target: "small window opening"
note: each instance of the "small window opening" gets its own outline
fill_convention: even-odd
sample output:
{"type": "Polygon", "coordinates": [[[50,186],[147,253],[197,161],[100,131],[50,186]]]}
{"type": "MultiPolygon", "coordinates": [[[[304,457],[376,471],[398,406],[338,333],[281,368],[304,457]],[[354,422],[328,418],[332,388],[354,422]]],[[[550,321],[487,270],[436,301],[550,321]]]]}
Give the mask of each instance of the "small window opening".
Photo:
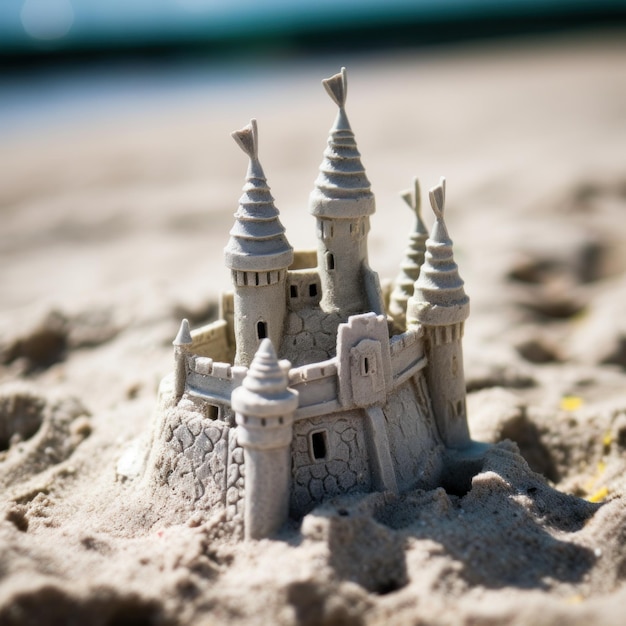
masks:
{"type": "Polygon", "coordinates": [[[206,412],[208,420],[209,419],[214,420],[218,419],[219,415],[219,407],[215,405],[207,405],[206,412]]]}
{"type": "Polygon", "coordinates": [[[263,418],[261,420],[261,426],[266,426],[266,420],[267,419],[263,418]]]}
{"type": "Polygon", "coordinates": [[[333,254],[329,252],[326,255],[326,262],[327,270],[334,270],[335,268],[335,259],[333,254]]]}
{"type": "Polygon", "coordinates": [[[361,375],[366,376],[371,375],[376,373],[376,363],[375,358],[363,356],[361,360],[361,375]]]}
{"type": "Polygon", "coordinates": [[[293,298],[297,298],[298,296],[298,289],[297,285],[291,285],[290,288],[290,297],[293,298]]]}
{"type": "Polygon", "coordinates": [[[263,339],[267,337],[267,323],[263,321],[259,321],[257,324],[257,337],[259,340],[263,339]]]}
{"type": "Polygon", "coordinates": [[[326,458],[327,454],[327,433],[324,431],[320,431],[311,434],[311,443],[314,460],[321,460],[326,458]]]}
{"type": "Polygon", "coordinates": [[[312,297],[316,297],[318,292],[318,287],[316,283],[313,283],[309,285],[309,296],[312,297]]]}

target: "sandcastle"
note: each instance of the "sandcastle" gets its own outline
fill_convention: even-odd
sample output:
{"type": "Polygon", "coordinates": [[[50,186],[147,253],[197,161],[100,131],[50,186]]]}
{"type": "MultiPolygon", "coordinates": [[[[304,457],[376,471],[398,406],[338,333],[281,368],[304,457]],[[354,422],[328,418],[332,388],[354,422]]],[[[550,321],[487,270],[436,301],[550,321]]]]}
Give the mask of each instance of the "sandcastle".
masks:
{"type": "Polygon", "coordinates": [[[404,196],[417,218],[393,292],[385,294],[368,262],[367,239],[375,202],[345,110],[347,83],[345,68],[322,83],[339,109],[310,200],[310,211],[316,223],[317,251],[294,252],[287,239],[258,157],[257,121],[232,134],[249,159],[246,181],[225,252],[225,263],[231,272],[233,291],[222,295],[219,320],[192,331],[185,319],[174,342],[175,370],[161,385],[148,474],[161,481],[191,509],[206,515],[221,509],[227,519],[242,522],[246,539],[272,537],[290,517],[296,520],[335,495],[388,490],[397,493],[416,488],[429,489],[460,480],[480,455],[480,447],[469,438],[462,350],[463,325],[469,313],[469,302],[453,256],[453,247],[444,221],[445,179],[429,192],[435,220],[429,237],[420,212],[419,184],[404,196]]]}

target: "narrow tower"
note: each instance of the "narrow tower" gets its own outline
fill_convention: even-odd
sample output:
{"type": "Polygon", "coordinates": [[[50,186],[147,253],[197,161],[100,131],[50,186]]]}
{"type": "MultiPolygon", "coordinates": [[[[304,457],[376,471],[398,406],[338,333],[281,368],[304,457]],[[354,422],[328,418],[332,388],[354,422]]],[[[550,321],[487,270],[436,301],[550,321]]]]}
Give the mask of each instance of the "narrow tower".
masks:
{"type": "Polygon", "coordinates": [[[244,449],[245,483],[244,530],[247,539],[260,539],[273,535],[287,519],[290,490],[292,429],[294,413],[298,403],[298,393],[288,389],[288,362],[279,363],[271,341],[264,338],[240,387],[236,388],[232,394],[232,406],[235,411],[238,428],[238,441],[244,449]]]}
{"type": "Polygon", "coordinates": [[[249,365],[262,339],[270,338],[276,345],[280,345],[286,311],[286,272],[293,259],[293,250],[288,242],[258,157],[257,124],[253,118],[248,126],[231,134],[250,159],[246,181],[235,217],[236,221],[230,233],[231,237],[225,249],[225,264],[231,270],[234,293],[234,329],[236,344],[235,365],[249,365]]]}
{"type": "Polygon", "coordinates": [[[176,337],[172,343],[174,347],[175,366],[174,375],[174,383],[175,395],[177,402],[182,397],[185,391],[188,367],[187,364],[187,358],[193,341],[190,333],[189,324],[187,319],[182,319],[180,327],[176,337]]]}
{"type": "Polygon", "coordinates": [[[445,190],[445,180],[442,176],[440,184],[429,191],[430,202],[436,219],[426,245],[426,253],[419,277],[415,283],[413,296],[409,299],[407,309],[407,325],[421,323],[425,329],[426,351],[428,362],[426,373],[434,413],[442,439],[448,448],[463,448],[470,443],[466,412],[466,397],[461,344],[465,321],[469,314],[469,299],[465,293],[462,280],[453,257],[453,243],[448,234],[444,220],[445,190]]]}
{"type": "Polygon", "coordinates": [[[408,299],[413,295],[415,282],[419,276],[421,267],[423,263],[426,249],[425,244],[428,235],[421,211],[421,192],[418,178],[414,178],[414,189],[403,192],[402,197],[406,203],[415,215],[415,225],[409,240],[409,244],[405,250],[399,273],[394,282],[394,287],[390,298],[389,313],[398,328],[404,330],[406,329],[406,311],[408,299]]]}
{"type": "Polygon", "coordinates": [[[367,237],[370,228],[369,217],[375,210],[375,202],[344,107],[347,93],[347,80],[346,71],[343,67],[341,72],[322,81],[329,95],[339,108],[337,118],[331,131],[318,178],[310,198],[310,211],[317,219],[318,253],[318,265],[322,288],[321,308],[325,311],[336,311],[344,315],[372,310],[364,283],[364,272],[368,270],[367,237]]]}

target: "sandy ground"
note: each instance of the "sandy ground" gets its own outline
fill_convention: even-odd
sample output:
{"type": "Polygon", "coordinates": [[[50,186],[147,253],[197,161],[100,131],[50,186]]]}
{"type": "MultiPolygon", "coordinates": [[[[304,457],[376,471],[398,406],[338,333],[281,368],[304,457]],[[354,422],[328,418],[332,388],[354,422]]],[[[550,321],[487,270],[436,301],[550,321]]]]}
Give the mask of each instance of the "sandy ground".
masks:
{"type": "Polygon", "coordinates": [[[626,219],[626,36],[619,34],[475,46],[281,65],[235,76],[229,91],[214,83],[130,110],[86,109],[71,119],[7,134],[0,147],[0,490],[0,624],[622,624],[626,590],[626,219]],[[425,189],[447,175],[449,227],[472,306],[464,346],[473,438],[498,442],[466,494],[416,491],[401,495],[375,494],[330,502],[287,529],[279,541],[238,543],[218,517],[173,524],[177,513],[160,505],[142,480],[120,480],[115,465],[130,445],[150,431],[158,381],[172,369],[171,341],[183,315],[196,325],[216,315],[216,297],[229,281],[221,256],[245,174],[245,159],[228,134],[255,116],[259,121],[261,158],[292,244],[312,248],[315,229],[305,206],[336,111],[318,83],[344,64],[349,68],[348,112],[378,202],[370,239],[370,262],[383,278],[394,278],[412,222],[398,194],[418,174],[425,189]]]}

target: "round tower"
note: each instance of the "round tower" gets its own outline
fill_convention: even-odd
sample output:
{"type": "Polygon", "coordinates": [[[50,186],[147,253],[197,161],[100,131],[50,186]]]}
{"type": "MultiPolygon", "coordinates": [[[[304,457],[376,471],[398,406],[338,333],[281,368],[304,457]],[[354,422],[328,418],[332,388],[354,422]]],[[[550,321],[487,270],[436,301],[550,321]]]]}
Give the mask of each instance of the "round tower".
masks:
{"type": "Polygon", "coordinates": [[[394,282],[394,287],[390,297],[389,313],[398,329],[406,330],[406,311],[408,299],[413,295],[415,282],[419,276],[421,267],[424,261],[425,251],[425,243],[428,235],[421,211],[421,197],[419,180],[414,178],[414,188],[403,193],[402,197],[406,203],[415,215],[415,225],[409,240],[409,244],[405,250],[399,273],[394,282]]]}
{"type": "Polygon", "coordinates": [[[244,527],[246,539],[259,539],[272,536],[287,519],[290,490],[291,462],[291,444],[293,433],[293,416],[298,403],[298,393],[288,389],[288,362],[279,363],[271,340],[263,339],[255,355],[242,385],[233,391],[231,400],[238,427],[238,442],[244,449],[245,484],[244,527]]]}
{"type": "Polygon", "coordinates": [[[345,103],[347,92],[347,72],[343,67],[341,72],[322,81],[329,95],[339,108],[335,123],[331,130],[320,171],[310,198],[310,212],[317,218],[318,264],[322,289],[321,308],[325,311],[336,311],[344,315],[370,310],[364,285],[363,271],[368,262],[367,247],[367,236],[370,228],[369,217],[375,210],[375,200],[367,178],[345,110],[345,103]]]}
{"type": "Polygon", "coordinates": [[[246,180],[235,217],[235,223],[230,233],[230,239],[225,249],[225,264],[231,271],[234,290],[234,330],[236,345],[235,364],[249,366],[261,340],[269,337],[276,345],[280,345],[286,312],[286,271],[293,260],[293,251],[284,234],[285,230],[282,224],[258,157],[257,120],[251,120],[250,124],[231,135],[250,159],[246,180]]]}
{"type": "Polygon", "coordinates": [[[440,184],[429,191],[430,202],[436,219],[426,245],[426,256],[414,288],[414,292],[407,305],[407,325],[422,324],[425,330],[426,352],[428,361],[426,374],[434,415],[444,443],[451,448],[464,448],[470,443],[466,412],[466,396],[463,366],[462,341],[464,322],[469,314],[469,299],[464,290],[464,285],[453,257],[453,243],[448,234],[444,220],[445,190],[445,179],[441,178],[440,184]]]}

